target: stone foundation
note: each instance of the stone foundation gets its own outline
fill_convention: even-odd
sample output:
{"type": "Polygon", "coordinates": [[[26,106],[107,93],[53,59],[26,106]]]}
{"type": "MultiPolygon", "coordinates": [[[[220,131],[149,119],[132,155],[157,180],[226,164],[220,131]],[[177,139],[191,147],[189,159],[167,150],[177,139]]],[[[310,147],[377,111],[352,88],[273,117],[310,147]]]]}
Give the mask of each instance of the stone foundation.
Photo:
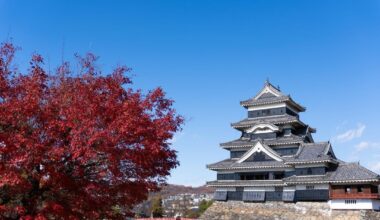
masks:
{"type": "Polygon", "coordinates": [[[377,212],[369,210],[330,210],[329,205],[325,202],[305,202],[289,203],[277,202],[255,203],[246,203],[239,201],[218,202],[216,200],[213,205],[207,209],[207,211],[202,215],[200,219],[205,220],[325,220],[329,219],[338,220],[373,220],[380,219],[380,212],[377,212]]]}

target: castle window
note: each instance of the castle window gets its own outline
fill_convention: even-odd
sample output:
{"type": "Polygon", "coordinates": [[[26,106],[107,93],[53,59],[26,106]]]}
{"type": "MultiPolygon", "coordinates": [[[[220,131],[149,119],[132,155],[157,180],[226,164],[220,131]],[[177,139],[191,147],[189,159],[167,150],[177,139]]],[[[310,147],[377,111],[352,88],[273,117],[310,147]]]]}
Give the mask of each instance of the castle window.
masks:
{"type": "Polygon", "coordinates": [[[345,204],[356,204],[357,201],[355,200],[345,200],[345,204]]]}
{"type": "Polygon", "coordinates": [[[285,173],[274,173],[274,179],[283,179],[285,175],[283,174],[285,173]]]}
{"type": "Polygon", "coordinates": [[[314,185],[307,185],[306,188],[308,190],[314,190],[314,185]]]}
{"type": "Polygon", "coordinates": [[[346,193],[350,193],[351,191],[351,187],[350,186],[346,186],[345,189],[345,190],[346,193]]]}
{"type": "Polygon", "coordinates": [[[310,168],[307,169],[307,174],[310,175],[312,175],[312,169],[310,168]]]}
{"type": "Polygon", "coordinates": [[[358,186],[357,188],[357,192],[363,192],[363,186],[358,186]]]}
{"type": "Polygon", "coordinates": [[[265,109],[267,110],[262,110],[262,115],[266,116],[264,115],[270,115],[270,109],[265,109]]]}

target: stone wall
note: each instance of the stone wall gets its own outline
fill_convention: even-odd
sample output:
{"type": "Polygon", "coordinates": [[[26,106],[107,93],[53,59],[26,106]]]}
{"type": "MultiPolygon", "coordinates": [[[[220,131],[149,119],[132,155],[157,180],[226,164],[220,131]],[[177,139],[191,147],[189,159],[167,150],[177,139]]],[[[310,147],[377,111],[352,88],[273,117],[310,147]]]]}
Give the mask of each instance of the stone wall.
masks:
{"type": "Polygon", "coordinates": [[[371,211],[369,210],[346,210],[342,211],[334,210],[330,210],[329,205],[325,202],[305,202],[289,203],[277,202],[255,203],[245,203],[240,201],[216,202],[201,216],[201,220],[325,220],[329,219],[338,220],[371,220],[380,219],[380,212],[371,211]]]}

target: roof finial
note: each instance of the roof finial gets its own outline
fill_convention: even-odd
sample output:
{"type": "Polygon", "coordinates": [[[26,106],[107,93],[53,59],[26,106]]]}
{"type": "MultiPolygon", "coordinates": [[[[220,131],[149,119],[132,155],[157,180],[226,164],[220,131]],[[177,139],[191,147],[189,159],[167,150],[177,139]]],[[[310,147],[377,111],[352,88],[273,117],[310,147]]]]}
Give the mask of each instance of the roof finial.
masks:
{"type": "Polygon", "coordinates": [[[269,85],[270,84],[269,77],[267,77],[265,83],[265,85],[269,85]]]}
{"type": "Polygon", "coordinates": [[[281,86],[277,85],[277,88],[280,92],[280,87],[281,86]]]}

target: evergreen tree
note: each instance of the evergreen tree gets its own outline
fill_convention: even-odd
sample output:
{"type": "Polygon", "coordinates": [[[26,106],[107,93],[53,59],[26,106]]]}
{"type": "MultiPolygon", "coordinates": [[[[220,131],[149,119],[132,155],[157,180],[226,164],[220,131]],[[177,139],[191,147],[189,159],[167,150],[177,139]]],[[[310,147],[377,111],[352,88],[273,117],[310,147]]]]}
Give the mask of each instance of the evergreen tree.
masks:
{"type": "Polygon", "coordinates": [[[151,211],[153,217],[163,217],[163,213],[162,200],[161,195],[157,195],[159,196],[155,196],[152,200],[152,204],[151,211]]]}

